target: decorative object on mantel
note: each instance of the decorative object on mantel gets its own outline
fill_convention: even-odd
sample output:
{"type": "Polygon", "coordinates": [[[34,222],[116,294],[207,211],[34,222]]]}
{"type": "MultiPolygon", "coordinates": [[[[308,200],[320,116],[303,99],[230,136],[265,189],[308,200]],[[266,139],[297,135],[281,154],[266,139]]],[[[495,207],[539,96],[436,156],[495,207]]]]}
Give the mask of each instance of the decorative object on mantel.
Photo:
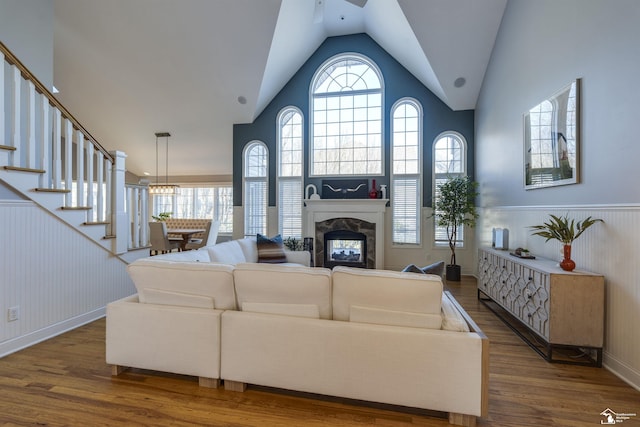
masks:
{"type": "Polygon", "coordinates": [[[383,185],[385,184],[381,185],[380,186],[380,195],[382,199],[387,199],[387,185],[383,185]]]}
{"type": "Polygon", "coordinates": [[[461,277],[461,267],[456,264],[456,258],[455,251],[458,234],[458,227],[463,226],[474,227],[478,216],[476,211],[475,200],[478,194],[477,189],[478,182],[473,181],[467,176],[458,176],[448,180],[440,186],[435,200],[433,217],[435,216],[436,224],[441,227],[446,227],[449,247],[451,251],[451,256],[450,263],[446,267],[446,279],[453,281],[460,281],[461,277]]]}
{"type": "Polygon", "coordinates": [[[369,192],[369,197],[370,199],[374,199],[378,198],[378,191],[376,185],[376,181],[374,178],[372,181],[372,186],[370,191],[369,192]]]}
{"type": "Polygon", "coordinates": [[[322,180],[322,199],[363,199],[368,197],[369,191],[367,187],[369,182],[365,179],[353,179],[349,180],[345,179],[346,180],[322,180]]]}
{"type": "Polygon", "coordinates": [[[320,199],[320,195],[318,194],[317,187],[313,184],[308,184],[305,189],[305,199],[308,200],[316,200],[320,199]],[[309,193],[312,189],[313,193],[309,193]]]}
{"type": "Polygon", "coordinates": [[[566,271],[572,271],[575,267],[575,263],[571,258],[571,248],[573,241],[577,239],[584,231],[597,222],[605,222],[601,219],[594,219],[590,216],[582,221],[575,222],[574,218],[569,220],[568,213],[561,217],[550,214],[551,219],[542,225],[528,226],[535,231],[531,235],[537,235],[546,238],[545,242],[554,239],[560,241],[563,245],[563,259],[560,263],[560,267],[566,271]]]}

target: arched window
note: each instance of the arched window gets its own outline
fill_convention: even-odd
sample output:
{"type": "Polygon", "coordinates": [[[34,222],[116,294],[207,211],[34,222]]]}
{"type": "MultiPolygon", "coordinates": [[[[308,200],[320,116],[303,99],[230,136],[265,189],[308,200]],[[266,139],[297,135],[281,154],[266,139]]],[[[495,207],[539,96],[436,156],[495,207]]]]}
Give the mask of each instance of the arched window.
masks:
{"type": "Polygon", "coordinates": [[[265,235],[267,234],[267,216],[268,194],[268,151],[266,145],[262,142],[258,141],[254,141],[245,146],[244,157],[243,175],[244,181],[244,236],[255,236],[259,233],[265,235]]]}
{"type": "Polygon", "coordinates": [[[422,110],[420,104],[414,99],[402,99],[393,106],[391,111],[392,121],[392,146],[391,153],[392,159],[391,178],[391,206],[393,211],[392,220],[392,240],[394,244],[420,244],[421,240],[420,223],[422,168],[421,152],[422,130],[422,110]]]}
{"type": "MultiPolygon", "coordinates": [[[[459,176],[466,176],[466,142],[463,136],[456,132],[444,132],[436,138],[433,146],[434,196],[437,198],[440,186],[449,179],[459,176]]],[[[434,237],[436,245],[448,245],[448,240],[446,228],[435,225],[435,230],[434,237]]],[[[464,237],[464,227],[461,225],[457,231],[457,246],[463,247],[464,237]]]]}
{"type": "Polygon", "coordinates": [[[278,123],[278,198],[277,202],[280,234],[285,238],[289,237],[302,238],[302,198],[303,152],[303,119],[300,110],[294,107],[287,107],[280,112],[277,119],[278,123]]]}
{"type": "Polygon", "coordinates": [[[362,55],[350,53],[339,55],[328,60],[318,70],[311,82],[311,137],[310,142],[311,152],[310,171],[312,176],[379,175],[383,174],[382,119],[383,104],[382,93],[382,75],[373,62],[362,55]]]}

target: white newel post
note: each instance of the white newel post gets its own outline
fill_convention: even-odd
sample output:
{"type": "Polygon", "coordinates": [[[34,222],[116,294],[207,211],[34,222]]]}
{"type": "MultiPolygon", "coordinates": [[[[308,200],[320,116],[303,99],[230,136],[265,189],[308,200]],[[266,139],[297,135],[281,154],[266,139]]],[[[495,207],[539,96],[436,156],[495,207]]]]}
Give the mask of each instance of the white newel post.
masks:
{"type": "Polygon", "coordinates": [[[119,151],[110,152],[114,160],[112,171],[111,188],[111,218],[112,232],[115,236],[112,251],[117,254],[125,253],[128,249],[128,234],[129,220],[125,208],[125,199],[126,195],[125,184],[125,165],[126,153],[119,151]]]}

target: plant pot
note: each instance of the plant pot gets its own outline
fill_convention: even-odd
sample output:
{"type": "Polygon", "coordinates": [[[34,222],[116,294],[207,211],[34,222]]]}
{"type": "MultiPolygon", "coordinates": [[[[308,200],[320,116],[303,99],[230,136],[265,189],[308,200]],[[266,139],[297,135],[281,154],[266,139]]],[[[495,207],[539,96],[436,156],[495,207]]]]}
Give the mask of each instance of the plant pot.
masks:
{"type": "Polygon", "coordinates": [[[450,265],[446,265],[446,280],[449,281],[460,281],[461,279],[461,266],[459,265],[452,265],[448,264],[450,265]]]}

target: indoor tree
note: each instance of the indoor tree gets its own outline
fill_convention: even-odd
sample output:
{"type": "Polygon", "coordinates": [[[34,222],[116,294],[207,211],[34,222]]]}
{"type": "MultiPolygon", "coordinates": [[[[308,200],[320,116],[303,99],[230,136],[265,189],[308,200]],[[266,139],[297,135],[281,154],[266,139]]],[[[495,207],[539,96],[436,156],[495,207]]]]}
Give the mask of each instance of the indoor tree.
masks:
{"type": "Polygon", "coordinates": [[[446,276],[448,280],[460,280],[460,267],[456,262],[456,255],[455,251],[458,238],[458,231],[460,226],[474,227],[478,216],[476,209],[475,200],[478,194],[477,189],[478,183],[474,181],[468,176],[458,176],[450,179],[445,182],[438,188],[438,192],[435,200],[434,213],[436,225],[446,228],[448,243],[451,252],[450,263],[447,267],[447,271],[446,276]]]}

